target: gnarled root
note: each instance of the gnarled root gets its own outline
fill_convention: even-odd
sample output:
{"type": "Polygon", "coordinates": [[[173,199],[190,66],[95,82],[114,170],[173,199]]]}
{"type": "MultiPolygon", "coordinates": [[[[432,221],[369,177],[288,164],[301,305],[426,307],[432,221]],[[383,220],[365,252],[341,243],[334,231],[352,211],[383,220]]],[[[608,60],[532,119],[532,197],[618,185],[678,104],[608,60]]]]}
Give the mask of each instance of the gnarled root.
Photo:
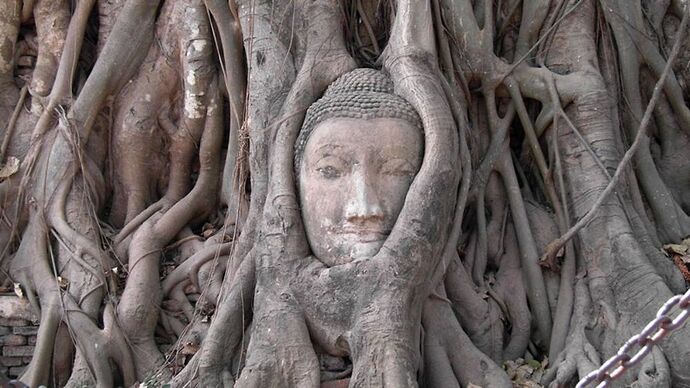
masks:
{"type": "MultiPolygon", "coordinates": [[[[424,341],[424,380],[429,387],[437,387],[467,386],[473,384],[485,387],[512,387],[511,383],[504,371],[484,353],[476,347],[461,327],[452,312],[449,301],[442,294],[432,294],[425,303],[422,318],[422,324],[425,330],[424,341]]],[[[439,286],[438,291],[443,293],[443,288],[439,286]]]]}
{"type": "Polygon", "coordinates": [[[31,294],[35,292],[40,299],[41,306],[38,312],[41,318],[37,337],[36,348],[31,362],[21,377],[20,380],[31,386],[36,386],[47,383],[49,374],[56,332],[62,316],[60,301],[60,291],[52,269],[50,265],[47,228],[45,220],[41,216],[41,212],[34,208],[32,214],[13,264],[13,272],[20,272],[18,278],[28,280],[25,284],[26,291],[31,294]]]}
{"type": "Polygon", "coordinates": [[[72,387],[77,387],[94,384],[98,386],[106,387],[114,385],[113,374],[110,365],[111,360],[117,367],[122,377],[124,386],[131,386],[136,380],[135,368],[131,351],[128,343],[120,329],[115,316],[115,307],[110,303],[106,303],[103,317],[104,327],[101,331],[96,325],[79,307],[75,301],[69,295],[65,295],[62,300],[66,310],[66,321],[74,334],[74,338],[81,353],[84,357],[90,373],[86,377],[74,372],[67,386],[72,387]]]}
{"type": "Polygon", "coordinates": [[[671,375],[669,365],[662,351],[659,347],[655,346],[652,351],[642,362],[637,374],[637,378],[631,385],[631,387],[639,388],[648,387],[660,387],[658,388],[672,387],[671,382],[671,375]]]}
{"type": "Polygon", "coordinates": [[[589,341],[585,333],[591,319],[592,309],[586,280],[581,276],[576,282],[575,291],[575,301],[572,325],[572,328],[566,342],[567,346],[560,354],[557,359],[552,361],[552,366],[543,377],[542,383],[547,384],[551,387],[560,387],[567,384],[575,377],[584,377],[588,373],[597,368],[601,363],[597,350],[594,347],[589,341]]]}
{"type": "MultiPolygon", "coordinates": [[[[318,388],[320,380],[319,365],[304,318],[296,300],[287,289],[277,287],[273,284],[257,285],[257,297],[261,297],[262,303],[254,308],[254,327],[248,350],[248,357],[237,383],[237,387],[255,388],[268,387],[303,387],[318,388]]],[[[264,279],[270,281],[269,277],[264,279]]]]}
{"type": "Polygon", "coordinates": [[[220,119],[222,110],[218,108],[219,90],[213,81],[209,86],[208,105],[214,107],[214,111],[210,111],[206,122],[199,153],[200,165],[200,175],[192,191],[163,214],[156,214],[143,224],[135,233],[130,244],[129,255],[130,260],[128,281],[122,296],[121,302],[118,306],[118,314],[121,318],[123,329],[135,349],[134,354],[136,361],[138,378],[143,379],[148,371],[154,370],[163,363],[163,358],[152,339],[158,317],[158,307],[162,299],[158,272],[160,250],[170,242],[189,221],[201,214],[205,213],[213,203],[211,193],[215,192],[220,172],[219,156],[222,136],[222,128],[220,119]]]}
{"type": "Polygon", "coordinates": [[[226,298],[222,299],[215,314],[201,348],[194,356],[190,362],[172,381],[173,386],[180,387],[192,381],[198,386],[207,386],[212,387],[221,385],[220,378],[227,369],[236,352],[242,350],[242,343],[244,339],[244,330],[252,316],[252,303],[255,286],[255,259],[252,251],[242,262],[235,277],[230,283],[226,298]]]}

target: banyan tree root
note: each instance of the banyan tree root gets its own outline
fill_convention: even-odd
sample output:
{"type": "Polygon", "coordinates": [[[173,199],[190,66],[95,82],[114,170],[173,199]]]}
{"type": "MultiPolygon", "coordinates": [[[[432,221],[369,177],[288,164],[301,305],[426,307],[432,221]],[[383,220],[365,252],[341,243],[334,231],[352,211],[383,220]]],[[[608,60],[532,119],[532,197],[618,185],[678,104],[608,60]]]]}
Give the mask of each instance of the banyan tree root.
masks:
{"type": "MultiPolygon", "coordinates": [[[[345,378],[350,386],[510,386],[501,364],[516,358],[549,358],[551,366],[542,384],[567,385],[595,368],[625,340],[643,327],[664,300],[685,287],[670,262],[655,252],[658,245],[683,239],[688,232],[685,147],[688,121],[686,72],[667,52],[687,58],[687,45],[669,48],[685,32],[683,3],[606,0],[531,1],[403,0],[389,2],[168,0],[164,2],[38,0],[0,4],[0,114],[3,165],[13,157],[22,162],[0,185],[0,270],[3,283],[17,282],[41,318],[34,358],[21,380],[31,385],[112,385],[171,381],[174,386],[319,386],[324,379],[345,378]],[[292,173],[294,140],[306,110],[338,76],[360,65],[381,66],[425,122],[425,159],[394,230],[376,258],[328,268],[311,255],[304,234],[292,173]],[[631,152],[633,165],[615,173],[649,103],[648,128],[631,152]],[[321,370],[322,357],[338,357],[348,366],[337,373],[321,370]],[[580,229],[554,244],[549,243],[584,218],[580,229]],[[21,88],[14,80],[28,76],[21,88]]],[[[680,330],[623,379],[625,384],[688,386],[686,330],[680,330]]]]}

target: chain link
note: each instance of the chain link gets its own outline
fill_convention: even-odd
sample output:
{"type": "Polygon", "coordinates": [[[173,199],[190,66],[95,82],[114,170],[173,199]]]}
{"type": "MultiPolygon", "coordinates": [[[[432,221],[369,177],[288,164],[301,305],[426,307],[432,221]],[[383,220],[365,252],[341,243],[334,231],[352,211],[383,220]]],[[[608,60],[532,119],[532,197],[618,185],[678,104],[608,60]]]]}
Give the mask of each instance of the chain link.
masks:
{"type": "Polygon", "coordinates": [[[690,289],[683,295],[677,295],[669,299],[658,311],[655,318],[638,334],[633,336],[620,348],[616,354],[608,360],[597,370],[591,372],[578,382],[576,388],[583,388],[588,387],[592,384],[598,384],[595,388],[604,388],[613,380],[621,376],[624,372],[638,363],[651,352],[652,348],[672,331],[682,326],[690,315],[690,289]],[[674,317],[668,315],[676,307],[680,312],[674,317]],[[632,357],[630,352],[636,347],[640,347],[632,357]]]}

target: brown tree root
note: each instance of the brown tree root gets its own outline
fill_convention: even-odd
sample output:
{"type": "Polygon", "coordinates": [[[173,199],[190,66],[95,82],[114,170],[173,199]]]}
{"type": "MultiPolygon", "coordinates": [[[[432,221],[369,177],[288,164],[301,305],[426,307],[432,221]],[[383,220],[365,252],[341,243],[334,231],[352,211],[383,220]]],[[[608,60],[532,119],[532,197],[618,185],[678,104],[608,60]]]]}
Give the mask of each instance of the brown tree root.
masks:
{"type": "Polygon", "coordinates": [[[456,317],[474,345],[496,362],[500,362],[503,357],[503,326],[499,309],[492,299],[483,299],[479,290],[475,290],[471,280],[458,257],[449,260],[448,269],[445,278],[445,288],[448,298],[451,302],[456,317]]]}
{"type": "Polygon", "coordinates": [[[222,382],[219,380],[228,366],[229,360],[232,360],[237,351],[241,351],[244,338],[244,330],[252,316],[252,303],[255,286],[255,262],[253,254],[244,259],[230,285],[226,295],[221,301],[209,329],[200,351],[196,353],[184,370],[175,376],[171,383],[175,387],[180,387],[192,382],[197,386],[221,386],[222,382]]]}
{"type": "Polygon", "coordinates": [[[124,386],[131,386],[136,380],[135,367],[130,345],[119,327],[115,313],[115,308],[111,303],[106,304],[103,316],[103,329],[98,328],[69,295],[65,295],[62,300],[66,311],[65,320],[69,326],[78,347],[84,356],[93,380],[80,381],[77,374],[73,374],[67,386],[77,387],[83,384],[94,384],[100,387],[109,387],[115,384],[110,365],[111,360],[117,367],[122,377],[124,386]]]}
{"type": "Polygon", "coordinates": [[[20,247],[12,264],[19,267],[12,268],[14,273],[21,272],[21,278],[26,280],[25,286],[29,293],[36,292],[41,302],[40,317],[39,331],[37,335],[36,350],[29,365],[21,377],[20,380],[32,386],[36,386],[47,383],[56,331],[62,316],[62,310],[60,302],[60,291],[52,270],[48,253],[49,249],[47,243],[48,234],[46,224],[37,210],[33,209],[31,219],[24,233],[20,247]]]}
{"type": "Polygon", "coordinates": [[[484,353],[477,348],[465,333],[455,318],[448,302],[441,296],[432,295],[425,303],[422,321],[424,329],[424,353],[425,362],[423,379],[428,386],[439,387],[466,386],[470,384],[489,387],[511,387],[512,385],[504,371],[484,353]]]}
{"type": "Polygon", "coordinates": [[[179,232],[188,222],[200,214],[204,214],[214,202],[208,198],[217,188],[219,169],[219,157],[222,134],[222,128],[220,119],[222,111],[218,107],[218,89],[216,83],[211,83],[208,105],[215,108],[209,111],[201,141],[199,156],[201,167],[200,175],[192,191],[163,214],[157,214],[147,221],[134,233],[129,249],[129,276],[118,309],[123,328],[133,348],[138,379],[143,380],[151,370],[156,370],[163,362],[163,358],[155,344],[153,335],[158,317],[158,307],[162,298],[159,281],[159,253],[179,232]]]}
{"type": "Polygon", "coordinates": [[[183,263],[175,268],[173,272],[169,274],[161,284],[163,295],[167,295],[173,288],[177,284],[187,278],[200,292],[205,288],[200,284],[198,276],[200,267],[209,261],[220,256],[225,256],[229,254],[234,244],[233,242],[216,245],[212,245],[204,248],[198,251],[183,263]]]}
{"type": "Polygon", "coordinates": [[[588,327],[592,308],[586,282],[584,278],[580,277],[576,282],[575,291],[575,302],[573,320],[571,323],[571,329],[567,339],[568,345],[564,351],[560,353],[557,359],[553,360],[549,369],[542,380],[542,383],[549,385],[549,387],[558,387],[566,385],[576,376],[583,376],[600,366],[601,361],[598,353],[587,338],[585,331],[588,327]]]}
{"type": "MultiPolygon", "coordinates": [[[[345,1],[219,0],[105,1],[40,0],[0,4],[0,86],[0,105],[9,99],[18,124],[4,136],[0,154],[20,157],[20,170],[0,185],[0,264],[11,263],[7,282],[17,281],[41,319],[35,354],[24,381],[69,386],[171,382],[176,386],[318,386],[335,375],[319,366],[320,358],[339,357],[348,366],[335,384],[357,386],[507,386],[510,382],[499,366],[505,359],[549,356],[552,366],[543,382],[566,386],[592,369],[649,320],[667,297],[685,287],[667,259],[655,252],[662,241],[683,237],[688,223],[685,173],[686,124],[690,121],[683,65],[664,58],[665,38],[677,30],[683,1],[592,0],[544,1],[401,0],[390,2],[345,1]],[[383,249],[376,257],[328,269],[309,252],[295,190],[292,147],[305,110],[337,76],[361,65],[380,67],[392,77],[396,91],[417,107],[425,126],[425,161],[408,194],[404,210],[383,249]],[[35,114],[16,104],[15,64],[17,38],[23,46],[20,77],[33,74],[26,91],[35,114]],[[570,236],[539,258],[553,233],[570,236]],[[175,341],[166,364],[157,339],[175,341]],[[208,238],[209,226],[225,218],[223,230],[208,238]],[[115,273],[127,278],[120,301],[115,273]],[[39,37],[37,54],[30,46],[34,26],[39,37]],[[624,157],[624,142],[641,135],[624,157]],[[650,131],[633,133],[640,118],[650,131]],[[98,222],[108,216],[119,233],[98,222]],[[576,268],[585,274],[574,289],[576,268]],[[655,107],[642,117],[644,101],[655,107]],[[217,201],[229,209],[218,217],[217,201]],[[26,68],[36,53],[36,70],[26,68]]],[[[621,380],[621,384],[690,386],[686,370],[688,337],[682,328],[621,380]]]]}

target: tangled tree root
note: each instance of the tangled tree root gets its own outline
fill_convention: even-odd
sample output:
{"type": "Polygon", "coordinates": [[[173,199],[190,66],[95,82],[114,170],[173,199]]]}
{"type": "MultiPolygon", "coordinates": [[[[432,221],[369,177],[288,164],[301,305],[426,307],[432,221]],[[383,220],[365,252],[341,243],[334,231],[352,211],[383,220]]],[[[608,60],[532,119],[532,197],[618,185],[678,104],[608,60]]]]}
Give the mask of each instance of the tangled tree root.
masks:
{"type": "MultiPolygon", "coordinates": [[[[8,1],[0,6],[0,166],[19,160],[18,169],[0,178],[0,286],[17,282],[41,319],[34,356],[21,379],[29,385],[101,386],[170,383],[174,386],[437,386],[510,386],[502,362],[519,358],[550,359],[542,384],[564,386],[598,367],[626,338],[643,327],[664,300],[687,286],[671,261],[657,253],[660,244],[678,242],[689,233],[688,159],[683,152],[689,143],[688,70],[680,67],[690,48],[683,40],[688,17],[682,1],[596,0],[540,1],[400,0],[395,2],[246,0],[89,1],[8,1]],[[391,77],[396,91],[413,105],[424,122],[425,157],[394,230],[376,258],[328,268],[312,255],[305,237],[293,174],[293,146],[307,108],[341,75],[361,65],[379,67],[391,77]]],[[[658,347],[622,383],[640,386],[690,386],[684,329],[658,347]]]]}

